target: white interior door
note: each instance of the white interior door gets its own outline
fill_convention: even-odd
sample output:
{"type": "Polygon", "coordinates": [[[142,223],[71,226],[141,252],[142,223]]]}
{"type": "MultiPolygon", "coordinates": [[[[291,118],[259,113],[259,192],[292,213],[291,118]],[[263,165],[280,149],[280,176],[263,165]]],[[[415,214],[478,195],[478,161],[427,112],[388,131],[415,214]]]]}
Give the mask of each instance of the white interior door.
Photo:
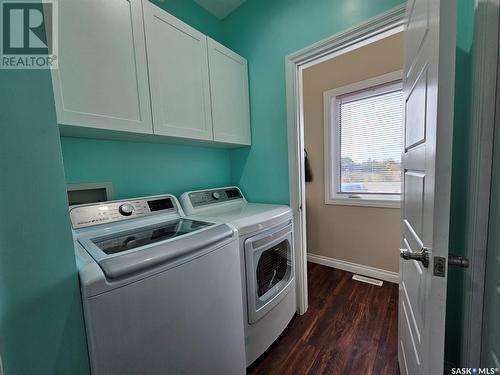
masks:
{"type": "Polygon", "coordinates": [[[404,89],[405,95],[405,124],[402,169],[403,177],[401,250],[399,304],[399,361],[401,373],[410,375],[425,374],[443,374],[446,298],[448,243],[450,212],[450,202],[453,119],[455,33],[455,2],[447,0],[413,0],[408,2],[405,24],[406,36],[404,89]]]}

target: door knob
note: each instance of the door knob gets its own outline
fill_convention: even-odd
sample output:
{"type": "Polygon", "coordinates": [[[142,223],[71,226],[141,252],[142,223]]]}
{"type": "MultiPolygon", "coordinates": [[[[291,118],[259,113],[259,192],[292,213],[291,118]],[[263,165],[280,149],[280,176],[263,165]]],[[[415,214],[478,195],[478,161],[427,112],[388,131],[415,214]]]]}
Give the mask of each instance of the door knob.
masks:
{"type": "Polygon", "coordinates": [[[428,249],[424,247],[420,252],[412,252],[406,249],[400,249],[400,256],[402,259],[409,260],[413,260],[420,261],[426,269],[427,268],[429,267],[429,251],[428,249]]]}

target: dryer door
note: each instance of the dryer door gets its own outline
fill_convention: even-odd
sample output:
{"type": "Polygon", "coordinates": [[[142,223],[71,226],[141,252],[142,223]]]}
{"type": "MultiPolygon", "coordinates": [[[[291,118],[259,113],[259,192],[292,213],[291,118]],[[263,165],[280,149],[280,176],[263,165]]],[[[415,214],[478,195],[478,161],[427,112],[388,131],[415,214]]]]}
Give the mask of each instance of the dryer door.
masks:
{"type": "Polygon", "coordinates": [[[280,227],[262,234],[250,238],[245,241],[246,274],[247,278],[248,319],[250,324],[255,323],[280,302],[293,286],[294,276],[292,228],[291,223],[284,227],[280,227]]]}

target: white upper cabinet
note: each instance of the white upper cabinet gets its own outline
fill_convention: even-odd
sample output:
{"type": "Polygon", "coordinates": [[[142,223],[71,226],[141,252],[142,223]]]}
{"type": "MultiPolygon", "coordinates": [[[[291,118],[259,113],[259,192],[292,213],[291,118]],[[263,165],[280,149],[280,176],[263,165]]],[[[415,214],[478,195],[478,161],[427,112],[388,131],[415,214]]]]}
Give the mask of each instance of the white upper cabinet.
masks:
{"type": "Polygon", "coordinates": [[[103,129],[126,131],[138,133],[152,133],[152,121],[147,72],[147,68],[141,0],[100,0],[68,1],[58,2],[59,12],[59,69],[52,71],[53,82],[58,122],[61,124],[103,129]]]}
{"type": "Polygon", "coordinates": [[[52,75],[58,122],[62,127],[62,134],[98,138],[133,139],[156,139],[181,138],[238,146],[251,145],[250,130],[247,63],[245,59],[181,21],[147,0],[66,0],[59,2],[59,69],[52,70],[52,75]]]}
{"type": "Polygon", "coordinates": [[[148,1],[144,1],[144,9],[151,95],[154,129],[155,134],[195,139],[208,140],[213,140],[211,111],[207,46],[207,37],[148,1]]]}
{"type": "Polygon", "coordinates": [[[212,112],[214,141],[244,145],[251,145],[248,85],[248,76],[247,61],[243,58],[219,43],[209,38],[208,39],[208,48],[212,112]]]}

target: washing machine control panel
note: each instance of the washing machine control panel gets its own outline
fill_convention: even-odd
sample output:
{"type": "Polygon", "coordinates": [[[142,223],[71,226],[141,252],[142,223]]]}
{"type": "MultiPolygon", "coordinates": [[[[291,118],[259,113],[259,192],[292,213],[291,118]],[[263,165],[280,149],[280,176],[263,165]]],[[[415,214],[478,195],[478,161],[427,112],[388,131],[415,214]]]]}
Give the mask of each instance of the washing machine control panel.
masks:
{"type": "Polygon", "coordinates": [[[133,200],[104,202],[89,205],[77,206],[70,208],[70,216],[73,228],[76,229],[125,220],[138,217],[142,217],[159,213],[172,212],[178,211],[178,205],[176,199],[172,196],[167,195],[133,200]]]}
{"type": "Polygon", "coordinates": [[[225,202],[238,199],[243,199],[241,192],[238,188],[226,188],[224,189],[218,189],[202,191],[193,192],[189,193],[189,198],[190,202],[193,207],[198,207],[221,202],[225,202]]]}

